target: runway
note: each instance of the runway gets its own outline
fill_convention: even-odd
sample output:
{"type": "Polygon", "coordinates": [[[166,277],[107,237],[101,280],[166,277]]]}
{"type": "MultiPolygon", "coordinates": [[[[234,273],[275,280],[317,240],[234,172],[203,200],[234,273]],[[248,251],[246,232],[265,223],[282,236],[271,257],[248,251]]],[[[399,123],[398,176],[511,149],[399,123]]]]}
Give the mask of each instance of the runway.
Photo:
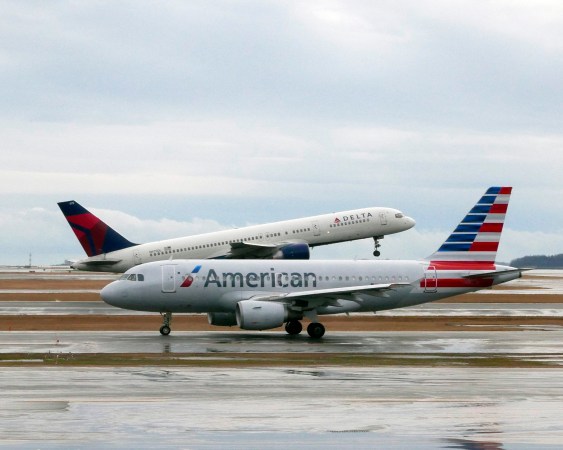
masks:
{"type": "MultiPolygon", "coordinates": [[[[418,317],[453,316],[518,317],[563,317],[563,303],[480,303],[430,303],[398,309],[378,312],[377,316],[394,317],[418,317]]],[[[0,315],[27,315],[31,316],[44,315],[79,315],[98,314],[114,316],[119,315],[146,315],[147,313],[116,308],[100,301],[66,301],[62,302],[50,301],[0,301],[0,315]]]]}
{"type": "Polygon", "coordinates": [[[27,299],[27,277],[5,283],[0,309],[8,324],[18,318],[32,324],[35,318],[48,317],[61,325],[60,331],[0,331],[0,447],[13,449],[106,448],[227,448],[254,449],[319,448],[516,449],[559,449],[563,440],[563,327],[556,325],[563,312],[562,301],[533,302],[532,298],[558,297],[563,284],[561,274],[547,273],[514,285],[514,293],[492,291],[481,297],[503,298],[503,302],[485,302],[435,303],[380,314],[436,323],[441,316],[454,325],[447,331],[345,331],[335,326],[320,340],[310,340],[306,335],[288,336],[283,331],[259,332],[235,331],[227,328],[216,331],[182,331],[178,317],[173,333],[165,338],[158,333],[158,319],[139,331],[68,331],[68,322],[80,317],[126,322],[140,319],[136,312],[115,309],[91,298],[92,283],[104,284],[107,279],[71,274],[48,276],[49,290],[37,284],[27,299]],[[494,332],[466,318],[458,328],[455,317],[490,316],[490,321],[504,324],[494,332]],[[133,355],[150,355],[155,363],[135,363],[133,355]],[[535,317],[541,324],[501,319],[535,317]],[[513,294],[517,302],[506,301],[513,294]]]}
{"type": "Polygon", "coordinates": [[[560,409],[563,402],[563,370],[557,370],[382,367],[378,368],[331,368],[301,369],[273,368],[225,370],[211,369],[138,367],[134,368],[93,368],[68,370],[59,368],[13,368],[0,370],[0,434],[2,447],[55,449],[62,448],[178,448],[201,449],[217,448],[252,449],[322,448],[511,449],[559,449],[563,440],[560,409]]]}
{"type": "Polygon", "coordinates": [[[24,353],[27,358],[16,367],[0,368],[0,446],[15,448],[183,448],[198,449],[221,448],[362,448],[556,449],[563,440],[561,413],[563,402],[563,330],[558,328],[495,332],[336,332],[319,341],[277,333],[179,332],[165,338],[152,332],[0,332],[0,354],[24,353]],[[125,367],[34,367],[38,355],[45,354],[124,354],[149,353],[192,358],[211,357],[200,367],[149,366],[125,367]],[[259,367],[204,368],[207,363],[252,353],[311,355],[311,363],[287,366],[263,365],[259,367]],[[322,354],[392,355],[394,364],[380,367],[334,366],[322,354]],[[464,367],[464,360],[502,354],[517,361],[548,362],[549,368],[464,367]],[[451,361],[456,355],[463,360],[432,368],[425,360],[451,361]],[[401,358],[420,358],[422,365],[401,365],[401,358]]]}
{"type": "Polygon", "coordinates": [[[563,366],[563,329],[557,327],[552,329],[543,326],[539,328],[531,327],[525,331],[484,332],[479,331],[467,332],[334,332],[319,340],[312,340],[305,335],[291,336],[278,332],[177,332],[164,338],[157,331],[147,332],[0,332],[0,354],[15,353],[130,353],[188,353],[192,354],[267,353],[357,353],[414,355],[427,354],[443,355],[492,354],[508,355],[515,358],[538,359],[550,359],[555,364],[563,366]]]}

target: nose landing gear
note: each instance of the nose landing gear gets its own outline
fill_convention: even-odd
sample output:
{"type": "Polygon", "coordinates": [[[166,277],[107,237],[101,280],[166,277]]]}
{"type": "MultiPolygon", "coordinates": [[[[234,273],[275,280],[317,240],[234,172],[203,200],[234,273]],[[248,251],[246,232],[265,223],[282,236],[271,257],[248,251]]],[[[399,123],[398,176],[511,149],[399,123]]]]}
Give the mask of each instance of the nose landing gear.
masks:
{"type": "Polygon", "coordinates": [[[160,328],[160,332],[163,336],[167,336],[170,334],[171,330],[170,325],[172,318],[172,313],[168,312],[164,313],[160,313],[163,318],[163,324],[160,328]]]}
{"type": "Polygon", "coordinates": [[[379,240],[384,238],[384,236],[375,236],[373,237],[374,241],[374,250],[373,254],[375,257],[379,257],[381,253],[380,252],[378,249],[382,246],[381,245],[379,242],[379,240]]]}

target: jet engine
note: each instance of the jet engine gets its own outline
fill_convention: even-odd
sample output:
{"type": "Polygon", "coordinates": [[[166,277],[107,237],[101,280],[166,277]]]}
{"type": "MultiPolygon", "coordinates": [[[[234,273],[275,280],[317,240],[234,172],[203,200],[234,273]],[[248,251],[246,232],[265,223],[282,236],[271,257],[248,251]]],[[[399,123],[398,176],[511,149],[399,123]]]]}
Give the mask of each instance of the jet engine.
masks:
{"type": "Polygon", "coordinates": [[[237,319],[235,313],[229,312],[213,312],[208,314],[208,321],[210,325],[219,326],[232,326],[237,325],[237,319]]]}
{"type": "Polygon", "coordinates": [[[296,314],[288,310],[286,305],[281,303],[255,300],[245,300],[238,303],[236,307],[236,317],[238,326],[242,329],[251,330],[262,330],[276,328],[280,326],[288,320],[298,318],[296,314]]]}
{"type": "Polygon", "coordinates": [[[310,258],[310,249],[308,243],[292,243],[286,245],[282,247],[273,255],[273,259],[289,259],[306,260],[310,258]]]}

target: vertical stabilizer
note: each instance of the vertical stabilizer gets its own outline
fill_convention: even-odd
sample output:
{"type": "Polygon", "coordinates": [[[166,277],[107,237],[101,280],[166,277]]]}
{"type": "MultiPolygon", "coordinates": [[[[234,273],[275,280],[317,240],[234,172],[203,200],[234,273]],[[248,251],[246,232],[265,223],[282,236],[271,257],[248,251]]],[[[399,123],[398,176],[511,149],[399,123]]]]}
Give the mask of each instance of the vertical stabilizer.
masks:
{"type": "Polygon", "coordinates": [[[486,264],[494,264],[504,223],[512,187],[490,187],[475,205],[467,214],[438,250],[427,258],[433,263],[447,262],[448,263],[457,262],[465,264],[469,263],[486,264]]]}
{"type": "Polygon", "coordinates": [[[59,206],[87,255],[90,257],[138,245],[129,241],[106,224],[75,201],[58,202],[59,206]]]}

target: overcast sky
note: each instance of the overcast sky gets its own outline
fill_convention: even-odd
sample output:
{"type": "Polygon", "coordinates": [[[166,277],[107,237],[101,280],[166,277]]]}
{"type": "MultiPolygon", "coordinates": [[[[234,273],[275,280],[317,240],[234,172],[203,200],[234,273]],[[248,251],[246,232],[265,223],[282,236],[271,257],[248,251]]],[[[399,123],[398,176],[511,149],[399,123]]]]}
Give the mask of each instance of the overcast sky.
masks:
{"type": "MultiPolygon", "coordinates": [[[[501,262],[528,254],[563,253],[563,3],[557,0],[511,1],[198,1],[153,1],[0,1],[0,264],[26,264],[31,251],[34,264],[49,264],[85,256],[55,202],[73,199],[94,211],[130,240],[141,242],[368,206],[394,206],[417,220],[415,230],[384,238],[382,252],[385,258],[420,258],[432,253],[489,185],[511,185],[514,189],[499,253],[501,262]]],[[[314,258],[371,258],[371,240],[316,249],[314,258]]]]}

